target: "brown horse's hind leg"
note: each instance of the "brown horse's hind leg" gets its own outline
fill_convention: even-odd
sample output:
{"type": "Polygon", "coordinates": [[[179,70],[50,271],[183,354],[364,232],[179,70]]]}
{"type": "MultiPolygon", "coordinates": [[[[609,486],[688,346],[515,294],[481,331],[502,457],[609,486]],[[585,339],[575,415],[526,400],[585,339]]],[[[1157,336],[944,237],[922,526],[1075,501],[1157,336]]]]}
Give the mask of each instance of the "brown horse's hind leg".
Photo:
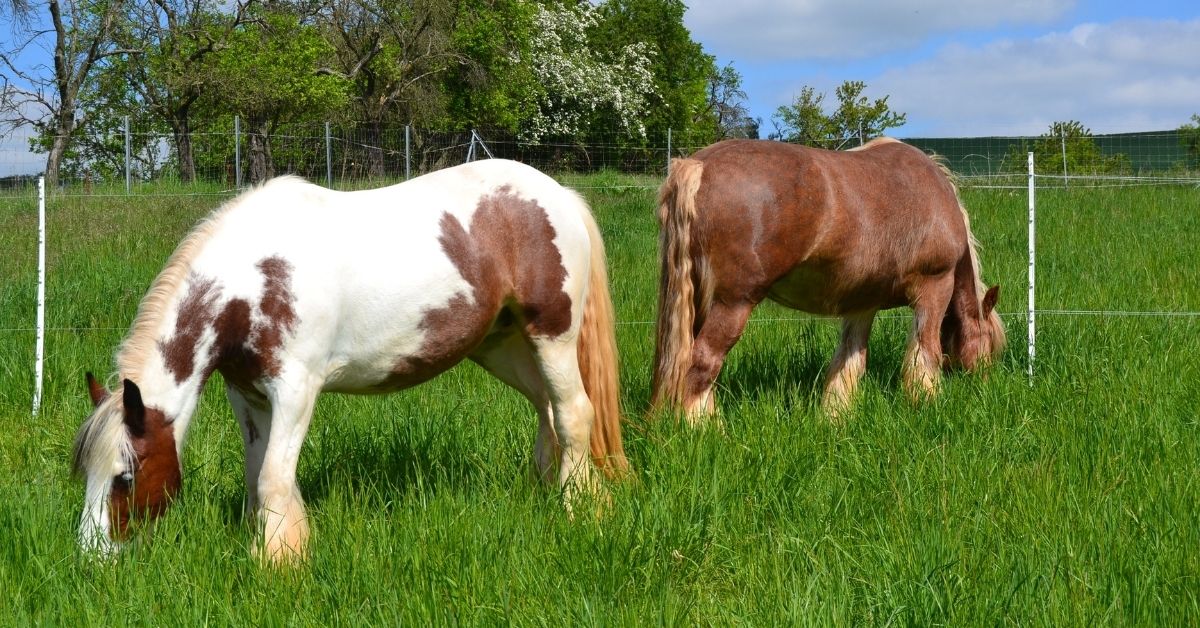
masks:
{"type": "Polygon", "coordinates": [[[875,315],[874,311],[864,314],[843,317],[841,341],[827,375],[822,407],[829,418],[837,421],[843,413],[851,407],[854,394],[861,377],[866,370],[869,336],[875,315]]]}
{"type": "Polygon", "coordinates": [[[906,393],[915,402],[936,394],[940,384],[942,362],[943,358],[940,335],[942,322],[947,310],[953,291],[953,276],[948,274],[941,277],[929,278],[917,286],[913,293],[916,297],[913,301],[914,318],[903,368],[902,378],[906,393]]]}
{"type": "Polygon", "coordinates": [[[690,424],[695,425],[702,423],[705,416],[715,413],[715,395],[713,387],[728,352],[740,337],[755,304],[750,302],[739,302],[731,305],[718,302],[713,302],[706,314],[700,332],[693,345],[691,366],[687,376],[686,392],[684,398],[684,413],[690,424]]]}

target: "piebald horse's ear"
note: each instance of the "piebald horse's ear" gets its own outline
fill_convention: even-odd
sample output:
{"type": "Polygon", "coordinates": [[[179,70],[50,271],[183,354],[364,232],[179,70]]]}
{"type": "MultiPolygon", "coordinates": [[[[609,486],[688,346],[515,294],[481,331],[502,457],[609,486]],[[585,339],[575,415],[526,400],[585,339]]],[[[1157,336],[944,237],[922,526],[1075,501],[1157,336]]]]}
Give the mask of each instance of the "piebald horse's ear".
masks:
{"type": "Polygon", "coordinates": [[[986,318],[991,314],[997,304],[1000,286],[998,284],[991,287],[985,294],[981,304],[983,315],[986,318]]]}
{"type": "Polygon", "coordinates": [[[94,407],[98,406],[108,397],[109,393],[95,378],[91,372],[86,372],[85,374],[89,395],[94,407]]]}
{"type": "Polygon", "coordinates": [[[141,437],[145,430],[145,409],[140,390],[131,380],[125,379],[123,385],[124,421],[131,435],[135,437],[141,437]]]}

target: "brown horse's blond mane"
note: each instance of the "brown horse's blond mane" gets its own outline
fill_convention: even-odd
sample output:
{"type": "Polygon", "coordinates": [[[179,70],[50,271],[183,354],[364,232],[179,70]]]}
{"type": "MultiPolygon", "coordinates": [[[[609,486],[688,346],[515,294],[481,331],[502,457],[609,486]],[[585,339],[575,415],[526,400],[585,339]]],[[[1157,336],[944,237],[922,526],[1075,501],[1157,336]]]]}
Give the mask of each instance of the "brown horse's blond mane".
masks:
{"type": "MultiPolygon", "coordinates": [[[[970,217],[961,199],[959,191],[957,175],[950,169],[947,158],[940,154],[931,152],[927,154],[947,179],[952,188],[961,213],[967,234],[969,255],[973,273],[977,299],[982,300],[987,290],[987,285],[982,281],[981,271],[981,264],[978,252],[979,244],[972,230],[970,217]]],[[[998,313],[992,311],[989,317],[991,325],[989,325],[994,354],[1000,352],[1006,344],[1006,332],[998,313]]]]}
{"type": "Polygon", "coordinates": [[[899,140],[891,137],[881,136],[882,137],[875,138],[859,146],[846,149],[849,152],[866,150],[877,147],[881,145],[896,143],[903,143],[899,140]]]}

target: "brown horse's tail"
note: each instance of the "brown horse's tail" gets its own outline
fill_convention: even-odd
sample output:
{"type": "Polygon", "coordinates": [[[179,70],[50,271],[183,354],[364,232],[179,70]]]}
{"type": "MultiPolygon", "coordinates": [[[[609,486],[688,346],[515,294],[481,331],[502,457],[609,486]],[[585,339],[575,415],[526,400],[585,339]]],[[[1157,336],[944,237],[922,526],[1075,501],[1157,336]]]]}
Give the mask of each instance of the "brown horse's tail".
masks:
{"type": "Polygon", "coordinates": [[[589,232],[591,247],[591,265],[588,293],[584,310],[578,352],[578,362],[585,390],[595,409],[595,419],[591,433],[590,448],[594,463],[609,477],[621,475],[628,470],[628,462],[623,449],[619,400],[618,361],[615,334],[614,310],[611,299],[607,275],[605,249],[599,229],[585,203],[581,212],[589,232]]]}
{"type": "Polygon", "coordinates": [[[659,190],[660,276],[656,344],[652,385],[651,408],[672,407],[678,410],[684,410],[687,374],[691,366],[694,327],[698,314],[702,319],[705,312],[697,312],[697,300],[704,307],[705,299],[697,299],[697,285],[691,252],[691,229],[697,212],[695,200],[703,172],[703,162],[691,159],[676,159],[671,162],[671,172],[659,190]]]}

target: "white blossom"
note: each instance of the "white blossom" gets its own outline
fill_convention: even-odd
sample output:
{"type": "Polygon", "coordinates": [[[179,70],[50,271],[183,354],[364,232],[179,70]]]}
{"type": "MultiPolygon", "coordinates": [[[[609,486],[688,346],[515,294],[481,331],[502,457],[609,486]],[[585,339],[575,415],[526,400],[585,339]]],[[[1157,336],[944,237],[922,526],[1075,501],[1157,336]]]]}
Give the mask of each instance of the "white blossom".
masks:
{"type": "Polygon", "coordinates": [[[536,6],[535,31],[531,47],[531,66],[543,90],[539,96],[538,109],[521,132],[522,138],[534,142],[547,135],[574,135],[580,133],[587,116],[599,110],[608,109],[614,113],[623,131],[644,136],[646,131],[643,122],[648,106],[648,97],[654,92],[650,57],[655,53],[643,42],[624,46],[618,58],[605,60],[588,44],[587,29],[595,25],[597,19],[594,7],[584,4],[549,9],[540,5],[536,6]]]}

